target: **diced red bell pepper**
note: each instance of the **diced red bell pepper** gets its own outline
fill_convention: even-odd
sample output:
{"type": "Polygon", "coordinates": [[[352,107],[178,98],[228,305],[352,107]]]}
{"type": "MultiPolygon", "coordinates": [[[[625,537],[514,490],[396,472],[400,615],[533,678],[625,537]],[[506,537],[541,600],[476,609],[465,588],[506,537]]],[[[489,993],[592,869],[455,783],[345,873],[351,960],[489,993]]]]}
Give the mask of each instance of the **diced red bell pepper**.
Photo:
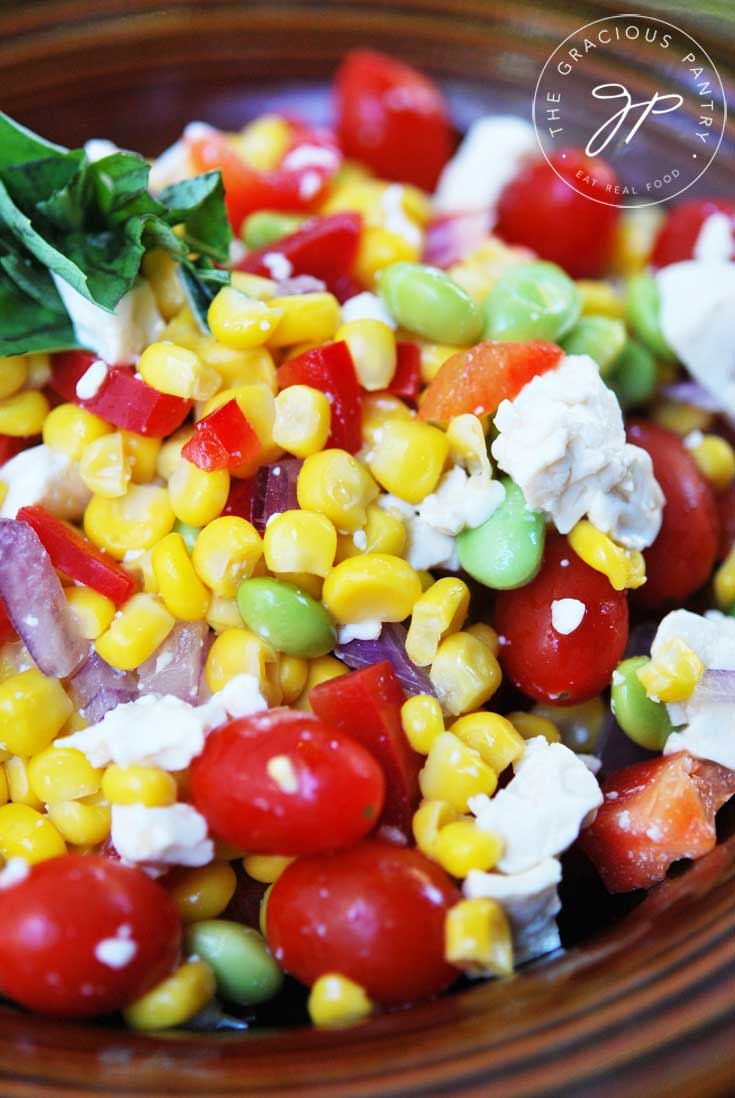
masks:
{"type": "Polygon", "coordinates": [[[33,528],[47,552],[54,568],[112,600],[117,605],[121,605],[131,597],[135,588],[134,580],[123,568],[103,551],[85,538],[76,528],[52,515],[39,504],[21,508],[17,515],[18,520],[25,522],[33,528]]]}
{"type": "Polygon", "coordinates": [[[249,522],[253,522],[253,508],[257,493],[257,485],[258,477],[256,475],[245,479],[232,478],[228,497],[222,513],[223,516],[233,516],[243,518],[249,522]]]}
{"type": "Polygon", "coordinates": [[[361,391],[354,365],[347,345],[343,340],[314,348],[297,357],[286,362],[277,371],[279,390],[298,384],[306,385],[320,390],[327,395],[331,406],[331,431],[326,446],[343,449],[354,454],[362,447],[361,413],[361,391]]]}
{"type": "Polygon", "coordinates": [[[162,438],[174,432],[185,420],[191,408],[191,401],[159,392],[135,375],[129,367],[111,366],[98,392],[91,399],[80,399],[76,393],[76,385],[96,357],[86,352],[63,352],[54,356],[50,387],[64,398],[86,409],[116,427],[149,437],[162,438]]]}
{"type": "Polygon", "coordinates": [[[713,849],[716,842],[714,819],[716,811],[735,793],[735,772],[715,764],[696,759],[683,751],[630,765],[612,774],[601,786],[605,799],[590,827],[583,831],[579,843],[595,865],[608,891],[614,893],[649,887],[662,879],[672,862],[684,858],[696,859],[713,849]]]}
{"type": "Polygon", "coordinates": [[[397,355],[396,370],[387,391],[392,394],[401,398],[414,405],[417,403],[421,384],[420,350],[417,344],[410,342],[398,342],[396,346],[397,355]]]}
{"type": "Polygon", "coordinates": [[[382,828],[384,837],[389,838],[393,829],[407,840],[411,837],[413,812],[419,799],[418,775],[423,760],[411,749],[402,727],[400,711],[406,697],[389,662],[384,661],[321,683],[311,689],[309,698],[313,711],[320,717],[358,740],[382,766],[386,782],[385,806],[377,828],[382,828]]]}
{"type": "Polygon", "coordinates": [[[362,222],[361,215],[351,212],[342,212],[327,216],[313,218],[293,233],[269,245],[250,252],[237,266],[239,270],[267,277],[272,277],[266,257],[274,255],[281,256],[289,262],[293,276],[311,275],[321,279],[331,288],[340,284],[340,280],[350,276],[357,251],[362,222]]]}
{"type": "Polygon", "coordinates": [[[14,628],[8,616],[4,602],[0,598],[0,645],[11,639],[15,634],[14,628]]]}
{"type": "Polygon", "coordinates": [[[200,468],[208,472],[219,469],[234,469],[257,458],[262,452],[262,446],[256,432],[243,413],[236,400],[232,399],[197,422],[194,435],[182,448],[182,456],[200,468]]]}

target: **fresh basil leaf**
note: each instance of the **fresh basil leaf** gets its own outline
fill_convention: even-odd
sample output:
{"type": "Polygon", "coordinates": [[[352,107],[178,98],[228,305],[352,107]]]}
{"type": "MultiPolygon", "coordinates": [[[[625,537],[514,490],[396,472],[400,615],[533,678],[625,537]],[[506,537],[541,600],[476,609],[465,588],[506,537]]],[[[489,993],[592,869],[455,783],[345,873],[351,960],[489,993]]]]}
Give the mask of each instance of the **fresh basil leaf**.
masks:
{"type": "Polygon", "coordinates": [[[167,219],[170,224],[183,223],[186,240],[192,250],[222,262],[227,262],[232,234],[224,202],[224,189],[220,171],[214,171],[174,184],[163,191],[159,196],[159,200],[167,209],[167,219]]]}
{"type": "Polygon", "coordinates": [[[0,167],[55,155],[63,155],[68,151],[63,147],[43,139],[2,112],[0,112],[0,167]]]}
{"type": "Polygon", "coordinates": [[[216,269],[203,263],[198,266],[187,261],[180,265],[179,274],[187,299],[201,330],[206,334],[210,333],[207,317],[209,306],[220,289],[230,283],[230,271],[216,269]]]}
{"type": "Polygon", "coordinates": [[[156,201],[148,191],[149,163],[134,153],[118,152],[87,166],[85,170],[92,182],[98,215],[103,223],[110,225],[122,224],[130,218],[144,215],[161,216],[165,212],[160,203],[156,201]]]}
{"type": "Polygon", "coordinates": [[[65,316],[65,309],[48,270],[33,262],[30,258],[18,254],[10,253],[0,257],[0,265],[8,276],[22,292],[39,304],[56,312],[61,316],[65,316]]]}
{"type": "Polygon", "coordinates": [[[0,277],[0,355],[7,356],[53,350],[80,349],[70,319],[62,308],[60,312],[49,306],[44,306],[20,290],[17,284],[3,272],[0,277]]]}

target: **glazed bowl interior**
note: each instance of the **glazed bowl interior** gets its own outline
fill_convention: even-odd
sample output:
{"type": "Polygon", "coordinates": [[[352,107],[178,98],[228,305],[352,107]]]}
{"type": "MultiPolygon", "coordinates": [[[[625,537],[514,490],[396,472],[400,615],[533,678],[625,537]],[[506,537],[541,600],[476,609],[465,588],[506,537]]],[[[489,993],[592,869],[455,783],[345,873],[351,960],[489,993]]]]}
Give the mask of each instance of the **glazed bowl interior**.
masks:
{"type": "MultiPolygon", "coordinates": [[[[0,1009],[0,1087],[5,1095],[247,1095],[394,1096],[441,1095],[533,1095],[710,1096],[727,1094],[729,1034],[733,840],[728,840],[686,873],[665,882],[626,915],[612,922],[608,910],[595,919],[598,931],[555,957],[536,962],[508,981],[479,984],[412,1009],[377,1018],[351,1031],[263,1030],[232,1035],[173,1032],[152,1037],[97,1025],[70,1025],[33,1018],[9,1009],[0,1009]]],[[[532,90],[548,54],[576,27],[620,7],[614,4],[552,4],[527,0],[350,0],[260,2],[117,0],[48,2],[6,4],[0,14],[0,108],[44,135],[72,146],[99,135],[151,155],[162,149],[195,117],[232,130],[268,107],[289,108],[321,122],[330,118],[328,81],[345,49],[366,45],[399,55],[435,75],[447,91],[459,130],[481,112],[502,111],[530,117],[532,90]]],[[[671,4],[656,12],[685,26],[712,54],[732,104],[733,92],[732,40],[711,20],[693,24],[671,4]]],[[[729,122],[716,160],[689,195],[731,192],[735,172],[735,131],[729,122]]],[[[675,154],[683,138],[680,126],[659,128],[650,155],[675,154]]]]}

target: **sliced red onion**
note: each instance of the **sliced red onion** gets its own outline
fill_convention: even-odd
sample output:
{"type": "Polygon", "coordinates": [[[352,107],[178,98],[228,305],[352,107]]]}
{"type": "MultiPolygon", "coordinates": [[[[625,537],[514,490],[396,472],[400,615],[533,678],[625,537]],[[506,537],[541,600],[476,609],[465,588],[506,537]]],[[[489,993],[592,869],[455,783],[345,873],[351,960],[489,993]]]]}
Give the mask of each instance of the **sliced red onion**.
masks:
{"type": "Polygon", "coordinates": [[[594,753],[600,760],[602,773],[606,775],[632,764],[657,757],[658,752],[650,751],[640,746],[627,736],[617,722],[612,712],[608,712],[599,733],[594,753]]]}
{"type": "Polygon", "coordinates": [[[306,274],[279,280],[276,285],[276,297],[292,296],[310,293],[319,293],[327,291],[327,286],[324,281],[314,276],[306,274]]]}
{"type": "Polygon", "coordinates": [[[200,678],[204,661],[205,640],[210,630],[205,621],[177,623],[161,646],[138,668],[138,687],[141,694],[154,693],[172,695],[191,704],[196,704],[198,698],[200,678]]]}
{"type": "Polygon", "coordinates": [[[624,654],[624,658],[626,659],[638,656],[649,655],[658,627],[658,623],[646,621],[635,625],[630,631],[624,654]]]}
{"type": "Polygon", "coordinates": [[[721,407],[716,398],[697,382],[692,380],[676,382],[664,387],[661,391],[661,395],[672,401],[679,403],[687,403],[708,412],[719,412],[721,407]]]}
{"type": "Polygon", "coordinates": [[[85,661],[69,682],[72,698],[84,719],[90,724],[96,723],[101,720],[105,713],[118,705],[135,699],[138,695],[136,678],[134,674],[112,667],[92,649],[85,661]]]}
{"type": "Polygon", "coordinates": [[[252,504],[252,523],[262,534],[270,517],[288,510],[298,509],[296,488],[298,476],[303,462],[296,458],[287,458],[260,468],[257,475],[256,495],[252,504]]]}
{"type": "Polygon", "coordinates": [[[406,630],[402,625],[395,623],[384,623],[379,638],[371,640],[353,640],[335,649],[335,655],[353,669],[359,669],[386,660],[390,663],[401,685],[408,695],[425,694],[436,696],[436,692],[427,674],[418,668],[407,656],[405,648],[406,630]]]}
{"type": "Polygon", "coordinates": [[[458,262],[479,245],[490,230],[491,222],[491,212],[488,208],[438,216],[427,225],[422,258],[423,262],[441,268],[446,268],[458,262]]]}
{"type": "Polygon", "coordinates": [[[40,670],[50,677],[64,678],[72,674],[82,663],[87,653],[87,645],[65,599],[60,581],[48,555],[36,533],[27,523],[13,519],[1,519],[0,524],[0,597],[4,601],[9,618],[40,670]]]}
{"type": "Polygon", "coordinates": [[[696,688],[697,703],[705,705],[735,705],[735,670],[717,669],[708,669],[704,673],[696,688]]]}
{"type": "Polygon", "coordinates": [[[122,704],[133,701],[138,697],[137,691],[121,689],[102,688],[80,712],[89,725],[95,724],[102,720],[106,713],[122,704]]]}

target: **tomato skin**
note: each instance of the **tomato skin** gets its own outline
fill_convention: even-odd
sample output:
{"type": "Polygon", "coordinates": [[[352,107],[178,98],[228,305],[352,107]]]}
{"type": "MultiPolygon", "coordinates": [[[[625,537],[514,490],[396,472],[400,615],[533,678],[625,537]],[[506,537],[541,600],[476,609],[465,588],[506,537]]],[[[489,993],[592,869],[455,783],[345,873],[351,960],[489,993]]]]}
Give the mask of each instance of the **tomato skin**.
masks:
{"type": "Polygon", "coordinates": [[[614,194],[604,192],[607,186],[613,187],[618,183],[614,171],[600,158],[589,159],[580,149],[563,149],[555,153],[549,160],[538,160],[528,165],[502,192],[498,205],[498,218],[494,231],[508,243],[529,247],[543,259],[558,263],[573,278],[597,277],[602,274],[612,249],[613,232],[619,213],[617,208],[592,199],[600,193],[614,202],[614,194]],[[597,186],[587,185],[576,175],[579,171],[596,179],[597,186]],[[589,199],[573,187],[590,191],[589,199]]]}
{"type": "Polygon", "coordinates": [[[579,843],[595,865],[608,891],[614,893],[649,887],[662,879],[671,863],[682,858],[699,858],[714,848],[716,841],[714,818],[717,809],[735,793],[735,773],[714,763],[698,760],[683,751],[633,764],[614,773],[601,785],[605,799],[590,827],[582,832],[579,843]]]}
{"type": "Polygon", "coordinates": [[[730,219],[732,234],[735,236],[735,202],[721,198],[702,198],[683,202],[669,211],[666,218],[657,235],[650,262],[654,267],[659,268],[681,261],[693,258],[694,248],[703,224],[712,214],[721,213],[730,219]]]}
{"type": "Polygon", "coordinates": [[[277,709],[229,721],[209,734],[203,752],[193,762],[190,768],[192,801],[205,817],[212,831],[221,839],[251,853],[298,855],[338,849],[355,843],[370,831],[382,813],[385,785],[382,771],[372,756],[355,740],[309,713],[277,709]],[[281,776],[268,767],[276,757],[282,757],[281,776]],[[289,788],[291,781],[298,782],[298,788],[289,788]]]}
{"type": "Polygon", "coordinates": [[[718,511],[720,526],[720,533],[717,560],[724,560],[735,543],[735,480],[730,486],[716,496],[716,506],[718,511]]]}
{"type": "Polygon", "coordinates": [[[571,705],[590,700],[608,685],[614,668],[623,656],[628,635],[628,605],[625,591],[616,592],[603,574],[592,569],[575,554],[561,535],[551,533],[547,538],[543,562],[537,577],[526,586],[499,593],[496,599],[494,625],[501,637],[500,662],[515,685],[536,700],[562,705],[571,705]],[[559,634],[552,626],[552,602],[566,597],[584,602],[586,611],[580,625],[569,635],[559,634]]]}
{"type": "Polygon", "coordinates": [[[268,898],[266,936],[276,959],[301,981],[311,986],[321,974],[339,972],[362,986],[372,1000],[384,1006],[414,1002],[440,993],[458,977],[458,970],[444,961],[444,923],[447,910],[462,898],[444,871],[420,852],[370,840],[342,853],[298,859],[278,878],[268,898]]]}
{"type": "Polygon", "coordinates": [[[719,536],[719,524],[713,491],[678,436],[667,429],[646,421],[629,421],[627,432],[629,441],[647,451],[652,458],[655,476],[665,496],[662,527],[653,545],[644,551],[647,582],[635,592],[635,601],[642,606],[657,606],[671,600],[681,603],[706,582],[715,563],[719,536]]]}
{"type": "Polygon", "coordinates": [[[78,1018],[108,1013],[124,1007],[170,973],[178,958],[181,935],[180,917],[173,901],[159,885],[137,869],[94,855],[67,855],[32,865],[25,879],[3,891],[0,906],[0,987],[11,999],[36,1012],[59,1017],[78,1018]],[[101,941],[118,937],[120,927],[129,927],[129,940],[137,946],[130,962],[118,968],[109,967],[95,957],[95,949],[101,941]]]}
{"type": "Polygon", "coordinates": [[[435,83],[408,65],[386,55],[368,50],[356,50],[347,54],[336,75],[334,89],[339,140],[345,155],[363,162],[381,178],[410,183],[429,191],[434,189],[440,172],[452,152],[452,136],[446,104],[435,83]]]}

